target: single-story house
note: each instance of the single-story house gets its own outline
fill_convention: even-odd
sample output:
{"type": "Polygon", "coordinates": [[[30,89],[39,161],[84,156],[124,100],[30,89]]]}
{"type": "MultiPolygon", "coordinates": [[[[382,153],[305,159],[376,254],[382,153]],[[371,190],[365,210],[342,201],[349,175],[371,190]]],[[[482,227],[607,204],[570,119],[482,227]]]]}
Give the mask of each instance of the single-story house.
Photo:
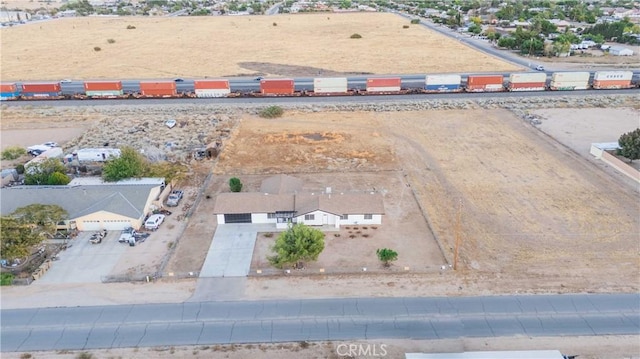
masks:
{"type": "Polygon", "coordinates": [[[70,221],[74,223],[79,231],[120,230],[130,227],[138,229],[142,226],[147,214],[151,212],[154,207],[153,203],[160,194],[164,186],[164,180],[160,178],[144,178],[136,180],[128,180],[123,182],[87,184],[79,185],[77,181],[74,185],[60,186],[20,186],[1,189],[0,213],[4,216],[10,214],[18,208],[33,204],[59,205],[68,212],[70,221]]]}
{"type": "Polygon", "coordinates": [[[631,49],[620,46],[612,46],[609,48],[609,52],[611,55],[618,56],[631,56],[635,53],[631,49]]]}
{"type": "Polygon", "coordinates": [[[384,207],[382,194],[376,192],[364,193],[332,193],[330,188],[320,192],[302,192],[302,180],[285,174],[266,178],[262,183],[260,192],[221,193],[217,196],[214,209],[214,213],[217,217],[218,224],[237,223],[273,223],[278,228],[285,228],[290,223],[302,223],[315,226],[330,225],[338,228],[342,225],[369,224],[381,224],[384,213],[384,207]]]}

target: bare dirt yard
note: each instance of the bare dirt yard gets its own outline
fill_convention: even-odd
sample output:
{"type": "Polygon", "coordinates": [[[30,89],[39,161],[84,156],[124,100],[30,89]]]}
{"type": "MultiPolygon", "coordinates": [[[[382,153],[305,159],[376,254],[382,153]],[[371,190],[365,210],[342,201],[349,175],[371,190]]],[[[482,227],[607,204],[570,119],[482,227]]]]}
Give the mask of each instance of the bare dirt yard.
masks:
{"type": "Polygon", "coordinates": [[[185,77],[248,76],[259,75],[278,76],[329,76],[364,73],[381,74],[398,73],[512,71],[517,67],[479,52],[418,25],[402,28],[410,21],[394,14],[378,13],[332,14],[289,15],[234,17],[183,17],[161,18],[137,17],[115,18],[69,18],[0,29],[3,56],[0,60],[3,81],[24,80],[97,79],[101,78],[124,79],[185,77]],[[362,39],[350,39],[353,33],[361,34],[362,39]]]}
{"type": "MultiPolygon", "coordinates": [[[[467,338],[452,340],[447,339],[435,340],[379,340],[340,342],[303,342],[235,345],[168,346],[162,347],[110,349],[90,351],[94,359],[178,359],[182,358],[197,359],[219,358],[234,359],[254,358],[259,359],[279,358],[284,359],[340,359],[355,358],[345,354],[349,345],[360,345],[376,351],[378,357],[393,358],[404,358],[405,353],[458,353],[466,351],[511,350],[559,350],[566,355],[579,355],[579,359],[601,359],[638,358],[638,345],[636,336],[599,336],[597,337],[536,337],[498,338],[467,338]]],[[[82,351],[57,351],[55,352],[31,352],[33,359],[71,359],[78,358],[82,351]]],[[[3,353],[3,359],[23,359],[23,353],[3,353]]],[[[361,358],[374,356],[355,356],[361,358]]]]}

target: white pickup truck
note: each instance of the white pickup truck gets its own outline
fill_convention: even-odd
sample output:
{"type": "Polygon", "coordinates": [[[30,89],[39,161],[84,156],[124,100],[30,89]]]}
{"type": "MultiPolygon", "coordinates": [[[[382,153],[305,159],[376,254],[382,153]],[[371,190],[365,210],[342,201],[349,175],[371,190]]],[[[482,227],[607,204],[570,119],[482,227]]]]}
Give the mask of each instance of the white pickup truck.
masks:
{"type": "Polygon", "coordinates": [[[171,192],[171,193],[168,197],[167,202],[167,206],[172,207],[178,206],[179,203],[183,196],[183,191],[181,190],[175,190],[171,192]]]}

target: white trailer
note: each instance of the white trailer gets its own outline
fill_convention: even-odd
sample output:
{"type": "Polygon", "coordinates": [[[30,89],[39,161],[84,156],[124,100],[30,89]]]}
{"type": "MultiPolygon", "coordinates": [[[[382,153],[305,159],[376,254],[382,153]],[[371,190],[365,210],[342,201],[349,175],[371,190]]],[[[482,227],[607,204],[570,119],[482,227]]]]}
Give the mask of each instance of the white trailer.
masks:
{"type": "Polygon", "coordinates": [[[78,150],[75,154],[79,162],[104,162],[111,158],[116,158],[120,157],[121,153],[120,149],[108,148],[96,148],[92,149],[82,149],[78,150]]]}
{"type": "Polygon", "coordinates": [[[552,76],[550,87],[551,90],[585,90],[589,88],[589,84],[590,72],[555,72],[552,76]]]}

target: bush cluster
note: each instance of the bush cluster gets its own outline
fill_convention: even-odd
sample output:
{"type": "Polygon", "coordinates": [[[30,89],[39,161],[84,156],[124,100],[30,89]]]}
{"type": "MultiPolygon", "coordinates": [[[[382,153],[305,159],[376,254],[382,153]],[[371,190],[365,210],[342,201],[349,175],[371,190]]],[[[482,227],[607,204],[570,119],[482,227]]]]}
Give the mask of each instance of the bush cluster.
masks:
{"type": "Polygon", "coordinates": [[[259,116],[263,118],[275,118],[280,117],[283,115],[284,111],[281,107],[277,106],[273,105],[275,106],[270,106],[260,111],[259,116]]]}

